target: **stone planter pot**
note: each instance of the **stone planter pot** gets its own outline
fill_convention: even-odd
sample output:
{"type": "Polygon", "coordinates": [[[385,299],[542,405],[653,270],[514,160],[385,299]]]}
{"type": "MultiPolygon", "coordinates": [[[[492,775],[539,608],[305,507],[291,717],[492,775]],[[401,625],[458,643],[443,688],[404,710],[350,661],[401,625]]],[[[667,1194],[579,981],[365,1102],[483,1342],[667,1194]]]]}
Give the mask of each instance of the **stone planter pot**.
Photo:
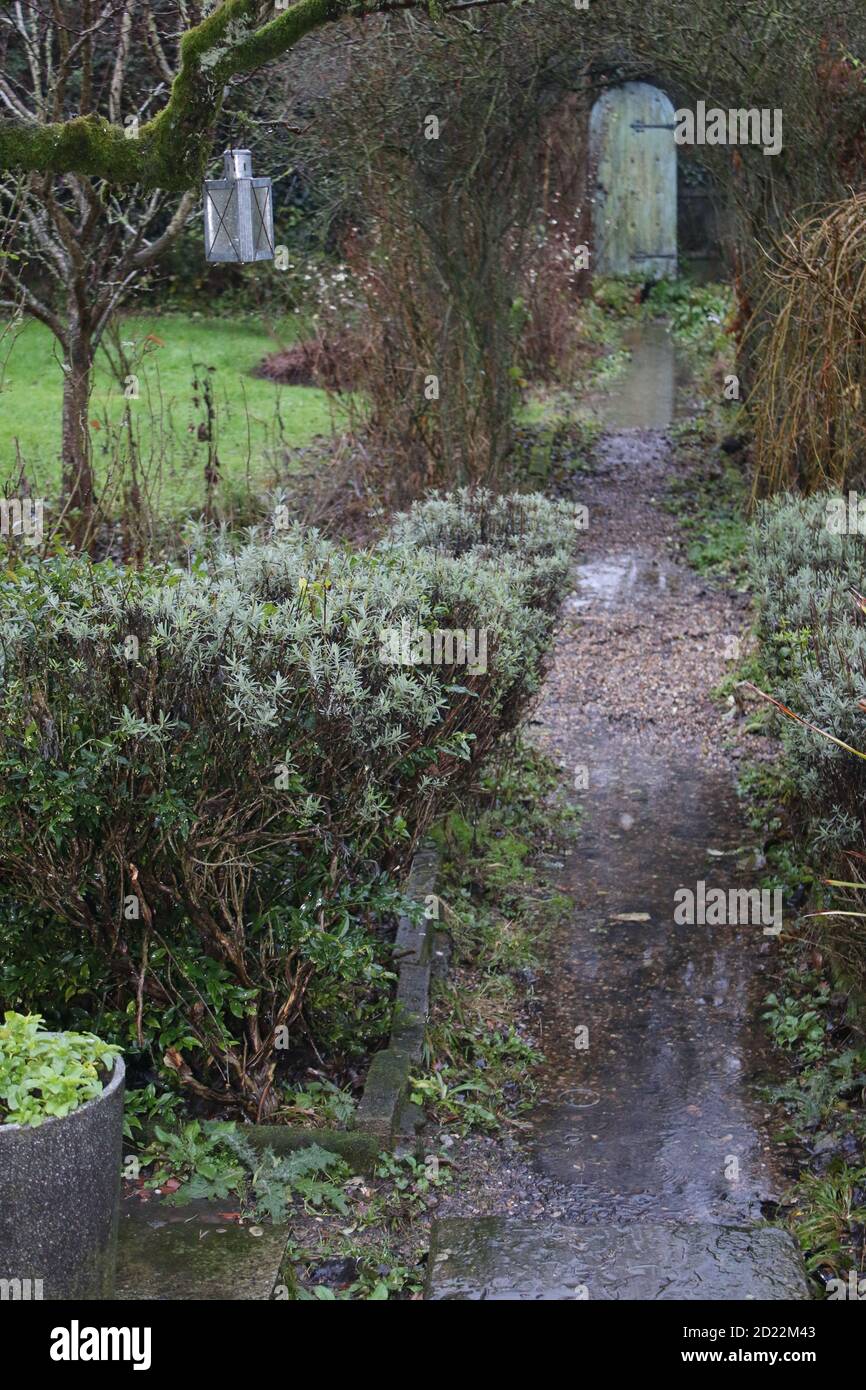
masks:
{"type": "Polygon", "coordinates": [[[102,1093],[65,1117],[50,1119],[39,1126],[0,1125],[0,1299],[92,1300],[110,1298],[113,1294],[122,1149],[124,1062],[119,1056],[102,1093]]]}

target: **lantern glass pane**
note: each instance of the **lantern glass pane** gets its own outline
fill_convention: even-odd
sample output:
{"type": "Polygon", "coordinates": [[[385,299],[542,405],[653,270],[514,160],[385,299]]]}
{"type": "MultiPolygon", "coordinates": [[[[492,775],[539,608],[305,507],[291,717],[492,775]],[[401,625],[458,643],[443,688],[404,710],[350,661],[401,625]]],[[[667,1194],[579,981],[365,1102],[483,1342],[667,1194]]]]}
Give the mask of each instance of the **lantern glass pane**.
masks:
{"type": "Polygon", "coordinates": [[[235,185],[227,189],[210,188],[207,194],[208,228],[208,258],[217,261],[236,261],[240,259],[239,228],[237,191],[235,185]]]}
{"type": "Polygon", "coordinates": [[[253,245],[257,256],[263,258],[272,256],[273,252],[270,211],[270,186],[260,187],[253,186],[251,206],[252,228],[253,245]]]}

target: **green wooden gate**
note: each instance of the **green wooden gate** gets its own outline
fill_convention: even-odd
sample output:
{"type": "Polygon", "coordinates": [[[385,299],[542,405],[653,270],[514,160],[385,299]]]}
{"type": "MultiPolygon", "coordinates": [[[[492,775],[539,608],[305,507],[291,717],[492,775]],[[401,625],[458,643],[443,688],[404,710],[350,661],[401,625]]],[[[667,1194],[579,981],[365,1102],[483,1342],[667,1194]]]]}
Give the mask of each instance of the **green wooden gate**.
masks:
{"type": "Polygon", "coordinates": [[[593,271],[602,274],[640,274],[648,280],[677,275],[677,164],[673,106],[663,92],[649,84],[636,82],[609,89],[595,102],[590,119],[590,181],[593,199],[593,271]]]}

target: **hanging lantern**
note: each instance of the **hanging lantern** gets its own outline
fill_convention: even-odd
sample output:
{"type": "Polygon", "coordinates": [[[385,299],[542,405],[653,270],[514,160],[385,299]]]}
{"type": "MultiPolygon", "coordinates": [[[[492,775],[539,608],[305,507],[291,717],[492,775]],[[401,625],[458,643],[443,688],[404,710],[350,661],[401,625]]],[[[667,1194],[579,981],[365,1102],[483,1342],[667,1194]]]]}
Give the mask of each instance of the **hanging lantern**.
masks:
{"type": "Polygon", "coordinates": [[[272,183],[270,178],[252,176],[252,160],[250,150],[231,149],[224,152],[224,178],[204,181],[204,215],[206,260],[213,263],[234,262],[243,263],[274,259],[272,183]]]}

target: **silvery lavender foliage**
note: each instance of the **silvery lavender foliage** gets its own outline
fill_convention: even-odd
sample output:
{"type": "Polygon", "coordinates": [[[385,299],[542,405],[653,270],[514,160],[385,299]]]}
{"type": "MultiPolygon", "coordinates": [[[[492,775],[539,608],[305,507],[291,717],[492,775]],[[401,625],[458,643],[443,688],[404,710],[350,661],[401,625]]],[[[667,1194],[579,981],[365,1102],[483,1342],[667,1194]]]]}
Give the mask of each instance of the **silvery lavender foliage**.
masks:
{"type": "Polygon", "coordinates": [[[377,549],[358,552],[300,530],[252,538],[237,547],[228,536],[211,537],[187,568],[164,566],[134,572],[69,556],[25,563],[0,581],[0,861],[15,910],[78,935],[104,967],[106,985],[141,1046],[154,1031],[162,1048],[173,1045],[185,1084],[258,1115],[271,1090],[277,1029],[324,1016],[323,999],[339,1002],[346,1028],[387,999],[386,959],[374,919],[383,884],[399,880],[420,834],[519,717],[538,686],[575,537],[571,509],[536,498],[463,497],[435,499],[401,519],[377,549]],[[383,660],[383,633],[484,630],[484,666],[471,671],[453,647],[439,662],[383,660]]]}
{"type": "MultiPolygon", "coordinates": [[[[831,494],[817,494],[807,498],[785,498],[762,506],[753,537],[751,569],[759,606],[759,629],[763,663],[768,673],[769,691],[814,725],[866,752],[866,713],[859,703],[866,697],[866,618],[856,595],[866,590],[866,537],[856,529],[841,534],[829,525],[831,494]]],[[[782,731],[794,780],[810,820],[810,836],[820,854],[862,848],[866,810],[866,763],[802,726],[784,719],[782,731]]]]}

